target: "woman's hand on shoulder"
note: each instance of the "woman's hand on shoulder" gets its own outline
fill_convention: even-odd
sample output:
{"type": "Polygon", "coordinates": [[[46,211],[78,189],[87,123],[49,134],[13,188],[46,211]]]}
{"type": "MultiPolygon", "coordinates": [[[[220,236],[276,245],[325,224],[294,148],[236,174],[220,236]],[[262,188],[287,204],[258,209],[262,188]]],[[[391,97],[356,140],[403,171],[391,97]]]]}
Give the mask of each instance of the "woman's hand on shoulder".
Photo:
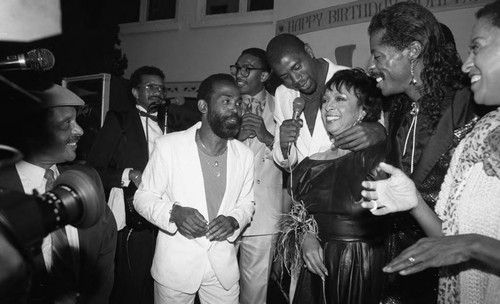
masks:
{"type": "Polygon", "coordinates": [[[324,264],[324,259],[323,250],[317,238],[310,234],[306,234],[303,241],[302,246],[302,250],[304,262],[305,267],[310,271],[315,274],[319,276],[324,280],[328,273],[328,272],[324,264]]]}

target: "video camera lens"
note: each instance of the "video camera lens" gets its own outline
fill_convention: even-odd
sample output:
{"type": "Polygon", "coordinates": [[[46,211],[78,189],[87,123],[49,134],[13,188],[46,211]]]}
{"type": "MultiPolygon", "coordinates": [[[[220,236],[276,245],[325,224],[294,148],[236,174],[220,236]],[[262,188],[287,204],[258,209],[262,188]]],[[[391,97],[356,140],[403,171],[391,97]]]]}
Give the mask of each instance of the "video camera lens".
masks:
{"type": "Polygon", "coordinates": [[[55,182],[52,190],[41,195],[28,195],[18,192],[0,190],[0,226],[18,247],[30,249],[40,245],[43,238],[51,232],[69,224],[81,228],[86,228],[92,226],[97,222],[104,212],[105,205],[104,200],[104,192],[100,179],[96,178],[97,174],[93,169],[84,167],[63,172],[55,182]]]}

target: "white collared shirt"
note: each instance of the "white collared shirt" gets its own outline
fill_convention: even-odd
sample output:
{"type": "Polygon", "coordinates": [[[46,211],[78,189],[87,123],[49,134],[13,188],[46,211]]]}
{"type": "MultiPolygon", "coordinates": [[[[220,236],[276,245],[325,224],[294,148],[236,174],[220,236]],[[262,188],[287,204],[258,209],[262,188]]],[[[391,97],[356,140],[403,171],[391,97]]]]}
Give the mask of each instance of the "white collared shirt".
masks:
{"type": "MultiPolygon", "coordinates": [[[[25,193],[29,195],[33,194],[35,191],[40,194],[45,193],[45,188],[47,181],[45,177],[44,177],[46,169],[24,161],[20,161],[15,165],[20,178],[25,193]]],[[[76,228],[66,224],[65,229],[70,247],[73,255],[73,261],[79,261],[79,243],[78,232],[76,228]]],[[[50,271],[52,266],[52,241],[49,233],[49,235],[42,240],[42,253],[47,271],[50,271]]],[[[54,171],[54,177],[56,178],[60,175],[56,165],[53,165],[50,169],[54,171]]]]}
{"type": "MultiPolygon", "coordinates": [[[[140,116],[141,121],[143,128],[148,143],[148,147],[149,157],[151,154],[154,146],[154,142],[159,136],[163,135],[163,134],[157,122],[154,121],[143,116],[140,116]]],[[[140,111],[148,112],[140,105],[136,104],[136,108],[140,111]]],[[[150,113],[154,116],[156,116],[156,113],[150,113]]]]}
{"type": "MultiPolygon", "coordinates": [[[[117,229],[119,230],[123,229],[126,225],[126,219],[125,210],[123,188],[113,187],[110,192],[108,204],[115,218],[117,225],[117,229]]],[[[140,116],[141,123],[147,140],[149,156],[151,155],[154,145],[154,141],[163,134],[158,124],[154,121],[150,119],[145,119],[148,117],[140,116]]],[[[135,168],[127,168],[123,170],[121,182],[122,187],[128,187],[130,182],[129,175],[130,171],[135,168]]],[[[136,104],[136,108],[140,111],[147,112],[141,105],[136,104]]],[[[152,115],[156,115],[156,113],[152,113],[152,115]]]]}

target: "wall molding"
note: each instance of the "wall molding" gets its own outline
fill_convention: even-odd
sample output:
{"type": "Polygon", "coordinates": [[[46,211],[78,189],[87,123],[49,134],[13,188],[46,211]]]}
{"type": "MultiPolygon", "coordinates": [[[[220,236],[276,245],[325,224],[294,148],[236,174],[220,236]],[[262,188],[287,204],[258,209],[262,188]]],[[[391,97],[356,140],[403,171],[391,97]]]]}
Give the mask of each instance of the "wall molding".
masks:
{"type": "Polygon", "coordinates": [[[297,35],[348,25],[366,22],[370,21],[373,16],[380,11],[385,8],[399,2],[415,2],[421,4],[432,12],[436,12],[461,9],[478,6],[482,6],[487,3],[492,2],[492,0],[360,0],[349,3],[329,7],[322,9],[309,12],[280,20],[276,21],[276,35],[284,33],[289,33],[297,35]]]}

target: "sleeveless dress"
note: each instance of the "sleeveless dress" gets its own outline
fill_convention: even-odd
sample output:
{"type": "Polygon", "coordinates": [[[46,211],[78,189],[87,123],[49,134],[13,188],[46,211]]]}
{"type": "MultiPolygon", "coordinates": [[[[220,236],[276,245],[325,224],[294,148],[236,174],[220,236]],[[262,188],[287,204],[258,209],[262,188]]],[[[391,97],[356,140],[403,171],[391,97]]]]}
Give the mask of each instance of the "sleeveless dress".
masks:
{"type": "Polygon", "coordinates": [[[385,142],[362,151],[350,153],[334,160],[313,160],[309,158],[304,159],[293,172],[293,194],[296,199],[304,202],[309,214],[313,216],[318,225],[318,234],[324,253],[325,264],[329,274],[323,284],[320,277],[303,268],[300,273],[293,303],[323,303],[334,304],[367,304],[380,302],[385,279],[382,269],[387,262],[385,243],[388,230],[388,216],[373,216],[370,211],[361,207],[361,181],[368,179],[380,179],[386,176],[375,177],[372,173],[384,156],[385,142]]]}

